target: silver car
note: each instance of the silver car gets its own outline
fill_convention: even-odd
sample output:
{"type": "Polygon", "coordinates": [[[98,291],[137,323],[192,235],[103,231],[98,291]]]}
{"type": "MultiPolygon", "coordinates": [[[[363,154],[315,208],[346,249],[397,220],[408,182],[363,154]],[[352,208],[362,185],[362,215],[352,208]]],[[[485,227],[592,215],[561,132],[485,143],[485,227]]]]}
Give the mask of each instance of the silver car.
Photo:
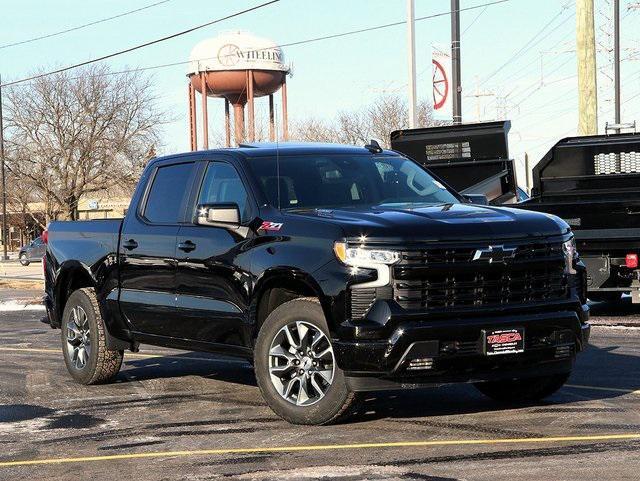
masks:
{"type": "Polygon", "coordinates": [[[46,250],[46,245],[40,236],[39,236],[28,244],[22,247],[19,252],[19,260],[22,265],[26,266],[35,261],[40,262],[45,254],[46,250]]]}

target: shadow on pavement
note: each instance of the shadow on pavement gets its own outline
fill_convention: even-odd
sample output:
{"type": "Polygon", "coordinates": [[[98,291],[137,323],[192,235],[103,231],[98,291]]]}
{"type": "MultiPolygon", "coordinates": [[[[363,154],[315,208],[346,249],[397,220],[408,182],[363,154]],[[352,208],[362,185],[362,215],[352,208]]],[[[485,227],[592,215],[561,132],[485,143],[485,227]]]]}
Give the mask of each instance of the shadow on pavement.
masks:
{"type": "MultiPolygon", "coordinates": [[[[504,409],[505,405],[497,403],[485,397],[468,384],[411,390],[363,393],[363,408],[354,421],[367,421],[384,418],[407,418],[490,412],[504,409]]],[[[198,376],[208,379],[252,387],[257,387],[251,364],[236,359],[232,360],[189,352],[170,357],[126,360],[127,369],[119,375],[118,382],[125,382],[191,376],[198,376]]],[[[637,356],[617,353],[618,345],[603,347],[591,346],[579,356],[574,372],[568,384],[613,389],[606,390],[579,388],[580,400],[599,400],[615,398],[640,389],[640,363],[637,356]]],[[[566,387],[542,402],[506,406],[507,408],[539,406],[552,409],[556,406],[567,406],[558,410],[565,412],[584,409],[576,403],[576,388],[566,387]]],[[[256,388],[255,399],[261,399],[256,388]]]]}
{"type": "Polygon", "coordinates": [[[118,375],[117,382],[138,381],[189,376],[199,376],[209,379],[250,386],[257,386],[250,363],[241,359],[227,358],[221,356],[217,357],[203,353],[193,352],[187,352],[169,356],[152,357],[147,359],[128,358],[126,353],[124,365],[128,368],[118,375]]]}
{"type": "Polygon", "coordinates": [[[614,318],[635,317],[635,321],[640,325],[640,319],[637,318],[640,316],[640,304],[632,304],[630,296],[624,296],[621,300],[613,302],[590,302],[591,316],[614,318]]]}

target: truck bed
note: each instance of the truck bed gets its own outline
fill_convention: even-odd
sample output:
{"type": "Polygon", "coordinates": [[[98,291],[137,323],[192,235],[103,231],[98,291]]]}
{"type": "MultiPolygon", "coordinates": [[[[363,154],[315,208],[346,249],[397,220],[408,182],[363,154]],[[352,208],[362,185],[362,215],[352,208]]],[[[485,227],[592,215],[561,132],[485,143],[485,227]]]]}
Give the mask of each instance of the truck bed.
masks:
{"type": "Polygon", "coordinates": [[[518,206],[531,210],[553,214],[562,218],[570,225],[578,240],[595,241],[617,243],[624,241],[631,241],[636,248],[640,243],[640,200],[630,201],[614,198],[608,199],[599,197],[590,199],[583,196],[579,198],[573,197],[557,198],[541,202],[539,199],[534,198],[519,204],[518,206]]]}
{"type": "Polygon", "coordinates": [[[123,219],[101,219],[99,220],[73,221],[57,221],[50,224],[48,230],[48,247],[54,255],[53,257],[61,264],[70,259],[81,259],[85,265],[90,266],[94,265],[109,255],[117,256],[119,235],[123,219]]]}

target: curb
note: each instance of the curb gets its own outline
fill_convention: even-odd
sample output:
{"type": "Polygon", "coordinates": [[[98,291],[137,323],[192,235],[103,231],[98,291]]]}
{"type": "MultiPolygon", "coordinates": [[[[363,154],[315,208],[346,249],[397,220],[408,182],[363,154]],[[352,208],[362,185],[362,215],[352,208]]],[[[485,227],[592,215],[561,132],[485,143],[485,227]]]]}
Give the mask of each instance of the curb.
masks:
{"type": "Polygon", "coordinates": [[[636,328],[640,328],[640,320],[631,320],[609,321],[597,321],[590,320],[589,323],[594,327],[615,327],[636,328]]]}

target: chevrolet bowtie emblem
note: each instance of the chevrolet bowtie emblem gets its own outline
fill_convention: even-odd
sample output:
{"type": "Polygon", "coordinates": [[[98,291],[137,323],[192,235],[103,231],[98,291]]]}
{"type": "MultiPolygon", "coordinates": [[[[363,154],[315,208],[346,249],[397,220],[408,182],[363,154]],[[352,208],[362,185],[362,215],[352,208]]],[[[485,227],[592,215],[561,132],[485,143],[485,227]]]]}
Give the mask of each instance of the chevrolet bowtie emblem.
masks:
{"type": "Polygon", "coordinates": [[[500,245],[498,246],[490,246],[485,249],[480,249],[476,250],[473,257],[472,261],[485,261],[489,263],[505,263],[507,259],[511,259],[515,257],[516,249],[515,247],[511,248],[506,248],[500,245]]]}

